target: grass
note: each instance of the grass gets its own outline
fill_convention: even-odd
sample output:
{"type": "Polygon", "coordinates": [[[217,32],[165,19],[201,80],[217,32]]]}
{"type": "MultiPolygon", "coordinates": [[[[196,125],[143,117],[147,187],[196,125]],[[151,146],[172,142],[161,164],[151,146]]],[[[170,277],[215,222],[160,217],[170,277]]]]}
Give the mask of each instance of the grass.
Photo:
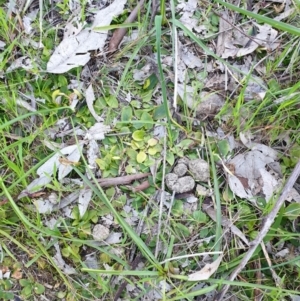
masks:
{"type": "MultiPolygon", "coordinates": [[[[259,247],[237,280],[230,282],[226,280],[232,271],[241,261],[245,252],[238,237],[228,238],[228,229],[221,224],[223,215],[232,218],[239,214],[234,224],[252,241],[259,231],[259,221],[270,211],[273,203],[256,206],[235,196],[229,189],[224,171],[219,166],[220,158],[225,166],[228,160],[236,155],[222,139],[210,137],[208,133],[220,129],[238,139],[241,132],[251,131],[261,142],[278,150],[284,180],[298,161],[300,149],[298,83],[293,75],[298,73],[299,31],[293,18],[290,22],[281,22],[219,0],[208,4],[202,16],[207,22],[214,22],[214,11],[225,7],[242,15],[269,24],[280,31],[282,41],[280,48],[270,54],[258,49],[252,57],[265,71],[260,75],[255,67],[245,73],[233,64],[242,62],[242,58],[224,59],[218,57],[212,49],[214,38],[203,39],[189,29],[180,20],[175,1],[171,3],[171,15],[167,3],[163,2],[161,10],[155,18],[152,27],[148,30],[152,9],[149,2],[145,7],[146,14],[140,14],[132,29],[139,28],[141,35],[107,60],[101,56],[102,71],[91,79],[82,79],[81,67],[64,74],[48,74],[43,71],[52,52],[59,42],[55,30],[51,28],[42,32],[39,28],[49,28],[49,21],[34,21],[33,26],[37,36],[29,37],[36,42],[41,38],[45,48],[37,49],[23,43],[24,34],[16,17],[7,18],[4,3],[0,9],[0,40],[7,44],[0,54],[0,100],[3,104],[0,109],[1,158],[0,164],[0,268],[2,272],[11,270],[11,277],[0,279],[0,300],[12,300],[14,295],[30,301],[44,294],[48,300],[113,300],[119,293],[120,299],[141,300],[146,296],[155,300],[195,300],[216,292],[225,284],[230,284],[233,292],[239,300],[252,300],[258,294],[263,294],[263,300],[287,300],[290,295],[299,295],[297,277],[299,273],[297,250],[299,243],[297,224],[300,207],[294,202],[285,204],[264,241],[272,250],[270,267],[262,251],[259,247]],[[172,80],[174,61],[169,66],[164,60],[166,56],[173,58],[179,55],[177,45],[178,39],[193,46],[204,58],[206,69],[211,61],[223,65],[239,76],[239,86],[216,116],[201,120],[176,94],[176,81],[172,80]],[[74,135],[76,127],[85,130],[96,123],[85,102],[85,89],[91,82],[95,86],[96,98],[93,105],[96,112],[112,129],[98,145],[97,174],[92,167],[85,147],[68,177],[77,180],[80,184],[60,182],[55,175],[42,190],[42,195],[33,194],[18,200],[18,196],[37,176],[35,171],[55,153],[44,144],[51,141],[62,145],[73,139],[73,144],[79,144],[80,135],[74,135]],[[216,222],[201,208],[207,197],[197,195],[197,203],[188,203],[184,197],[157,194],[166,189],[164,179],[183,155],[191,160],[201,157],[210,163],[211,180],[207,183],[200,183],[210,190],[216,208],[216,222]],[[35,206],[39,198],[47,198],[54,192],[60,202],[72,192],[83,187],[91,189],[93,196],[86,213],[80,216],[77,202],[68,207],[69,212],[62,209],[50,214],[39,214],[35,206]],[[150,187],[142,191],[134,192],[139,182],[104,188],[97,181],[99,177],[114,177],[151,171],[149,178],[150,187]],[[122,233],[121,240],[115,244],[98,244],[93,239],[92,232],[94,225],[99,223],[106,224],[110,231],[122,233]],[[205,281],[189,281],[188,276],[218,257],[220,251],[223,255],[222,262],[214,274],[205,281]],[[252,81],[261,84],[253,75],[263,78],[265,91],[263,99],[245,100],[247,86],[252,81]],[[25,54],[35,61],[36,66],[29,73],[22,69],[16,69],[9,73],[4,73],[15,59],[25,54]],[[135,81],[133,74],[157,58],[157,66],[144,85],[135,81]],[[48,135],[63,118],[71,131],[70,135],[48,135]],[[18,104],[24,95],[36,99],[36,112],[30,112],[18,104]],[[57,245],[65,263],[76,270],[76,274],[68,274],[57,260],[57,245]],[[282,287],[276,287],[271,268],[279,275],[283,283],[282,287]],[[75,92],[81,100],[77,108],[69,109],[75,92]],[[132,292],[119,288],[125,280],[134,288],[132,292]],[[85,255],[95,254],[95,266],[89,265],[85,255]],[[284,248],[290,252],[288,257],[274,256],[284,248]],[[70,83],[80,79],[84,87],[70,87],[70,83]],[[55,224],[51,229],[46,223],[53,219],[55,224]],[[174,112],[174,103],[181,116],[181,120],[174,112]],[[141,261],[134,267],[134,259],[141,261]],[[137,223],[143,224],[138,232],[137,223]],[[211,256],[199,256],[213,252],[211,256]],[[286,77],[287,69],[291,77],[286,77]]],[[[186,70],[186,85],[197,81],[197,70],[186,70]]],[[[67,2],[55,9],[65,17],[69,14],[67,2]]],[[[107,29],[122,27],[123,16],[107,29]]],[[[202,91],[203,85],[195,86],[195,93],[202,91]]],[[[44,2],[44,11],[49,10],[48,4],[44,2]]]]}

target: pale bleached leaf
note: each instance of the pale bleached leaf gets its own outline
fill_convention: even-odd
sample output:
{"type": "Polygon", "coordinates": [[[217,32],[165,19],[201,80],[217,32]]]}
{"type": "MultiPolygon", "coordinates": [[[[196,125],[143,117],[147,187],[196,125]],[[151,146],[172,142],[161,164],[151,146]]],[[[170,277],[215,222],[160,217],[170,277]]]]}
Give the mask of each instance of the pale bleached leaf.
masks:
{"type": "Polygon", "coordinates": [[[260,25],[255,23],[255,27],[257,28],[258,33],[250,38],[247,39],[247,35],[241,33],[241,30],[233,30],[231,40],[227,40],[224,51],[222,54],[222,58],[235,57],[239,57],[244,56],[253,52],[259,47],[270,51],[276,49],[280,44],[276,39],[278,32],[269,25],[268,24],[260,25]],[[239,46],[242,45],[242,47],[239,46]]]}
{"type": "Polygon", "coordinates": [[[89,85],[85,92],[86,102],[89,110],[91,114],[95,119],[97,122],[101,122],[102,121],[101,117],[99,117],[96,113],[94,109],[93,104],[95,100],[95,97],[93,87],[92,85],[89,85]]]}
{"type": "Polygon", "coordinates": [[[46,185],[51,182],[52,179],[51,176],[44,175],[44,176],[38,178],[33,181],[27,186],[25,190],[22,191],[18,197],[18,199],[22,198],[23,197],[28,196],[28,194],[36,192],[42,189],[46,185]]]}
{"type": "Polygon", "coordinates": [[[264,168],[262,168],[258,170],[260,172],[263,184],[262,187],[262,191],[265,196],[266,202],[268,202],[272,197],[276,191],[278,187],[278,181],[264,168]]]}
{"type": "Polygon", "coordinates": [[[199,271],[188,275],[188,280],[191,281],[200,281],[209,279],[217,270],[222,260],[223,255],[220,255],[215,261],[209,264],[207,264],[199,271]]]}
{"type": "Polygon", "coordinates": [[[89,166],[91,169],[95,169],[97,166],[96,159],[99,158],[99,146],[95,140],[90,140],[88,145],[87,154],[87,158],[89,166]]]}
{"type": "Polygon", "coordinates": [[[76,15],[72,20],[65,25],[64,32],[64,39],[65,39],[71,36],[75,36],[80,33],[83,28],[84,24],[80,21],[80,15],[76,15]]]}
{"type": "Polygon", "coordinates": [[[53,260],[59,269],[60,269],[67,275],[77,274],[76,270],[72,267],[66,263],[62,257],[59,245],[56,243],[55,242],[54,246],[56,250],[56,253],[54,257],[52,257],[53,260]]]}
{"type": "Polygon", "coordinates": [[[124,235],[120,232],[113,232],[115,233],[110,233],[108,237],[105,241],[105,244],[117,244],[121,242],[122,240],[122,235],[124,235]]]}
{"type": "Polygon", "coordinates": [[[91,140],[102,140],[106,137],[103,135],[110,131],[110,127],[106,125],[105,125],[101,122],[97,122],[87,131],[85,136],[84,139],[91,140]]]}
{"type": "Polygon", "coordinates": [[[41,214],[49,214],[53,211],[53,207],[54,205],[50,200],[46,199],[38,199],[33,201],[35,206],[36,206],[37,211],[41,214]]]}
{"type": "Polygon", "coordinates": [[[290,252],[291,251],[287,248],[284,249],[280,251],[275,254],[275,257],[285,258],[290,252]]]}
{"type": "Polygon", "coordinates": [[[37,109],[32,106],[27,102],[21,99],[17,99],[16,101],[17,105],[21,106],[28,110],[28,111],[35,112],[36,110],[37,109]]]}
{"type": "Polygon", "coordinates": [[[228,178],[228,180],[229,186],[232,192],[236,195],[241,198],[250,199],[253,197],[250,191],[246,190],[242,183],[235,175],[230,175],[229,173],[228,178]]]}
{"type": "MultiPolygon", "coordinates": [[[[286,196],[286,200],[289,202],[291,202],[293,199],[296,203],[300,203],[300,195],[297,190],[294,187],[290,189],[286,196]]],[[[297,184],[296,182],[295,187],[297,184]]]]}
{"type": "Polygon", "coordinates": [[[26,34],[30,34],[32,32],[32,28],[31,24],[32,20],[29,16],[24,16],[23,18],[23,22],[24,30],[26,34]]]}
{"type": "Polygon", "coordinates": [[[6,72],[11,72],[19,68],[21,68],[25,70],[29,70],[33,69],[32,59],[27,56],[23,56],[21,57],[20,57],[11,63],[11,65],[7,68],[6,72]]]}
{"type": "Polygon", "coordinates": [[[81,156],[82,144],[78,145],[75,145],[78,147],[74,149],[74,151],[69,154],[65,159],[63,158],[58,160],[60,164],[58,170],[58,180],[60,180],[62,179],[70,173],[73,169],[74,164],[77,164],[81,156]]]}
{"type": "Polygon", "coordinates": [[[51,158],[40,167],[38,168],[37,173],[39,176],[43,176],[44,174],[51,175],[52,175],[55,169],[55,166],[58,171],[58,179],[60,180],[62,179],[71,172],[73,168],[73,164],[76,164],[80,158],[83,143],[78,144],[80,145],[71,145],[66,147],[62,149],[51,157],[51,158]],[[63,155],[68,155],[64,158],[63,155]]]}
{"type": "Polygon", "coordinates": [[[41,166],[38,168],[37,173],[40,177],[41,176],[45,174],[52,175],[53,173],[54,165],[55,163],[57,168],[60,165],[59,160],[59,158],[63,155],[68,155],[77,150],[79,146],[75,145],[71,145],[62,149],[58,152],[56,153],[48,160],[41,166]]]}
{"type": "Polygon", "coordinates": [[[83,261],[87,267],[87,268],[94,269],[99,269],[99,262],[98,262],[96,254],[89,254],[91,255],[87,255],[85,260],[83,261]]]}
{"type": "Polygon", "coordinates": [[[70,204],[76,200],[78,200],[80,191],[75,191],[70,194],[62,198],[59,203],[54,206],[53,211],[58,211],[56,210],[62,209],[66,207],[70,204]]]}
{"type": "Polygon", "coordinates": [[[188,51],[183,51],[182,55],[181,53],[181,58],[185,64],[188,68],[192,68],[192,69],[197,67],[200,68],[204,65],[203,64],[200,58],[194,55],[192,52],[188,51]]]}
{"type": "Polygon", "coordinates": [[[112,4],[98,12],[95,17],[92,27],[83,29],[82,31],[76,34],[66,37],[55,50],[47,65],[47,72],[54,73],[64,73],[75,67],[84,66],[90,59],[90,52],[94,50],[102,50],[105,44],[108,33],[108,30],[100,32],[95,32],[93,28],[109,25],[114,17],[120,14],[123,10],[126,0],[115,0],[112,4]]]}
{"type": "Polygon", "coordinates": [[[241,132],[240,134],[240,138],[244,145],[248,148],[252,150],[257,150],[263,153],[264,155],[269,157],[273,159],[274,160],[269,162],[272,162],[277,158],[278,152],[270,147],[266,146],[266,145],[254,142],[251,141],[251,134],[241,132]]]}
{"type": "Polygon", "coordinates": [[[92,190],[86,187],[84,187],[84,188],[80,190],[79,197],[78,206],[81,219],[85,213],[87,209],[93,194],[92,190]]]}
{"type": "Polygon", "coordinates": [[[3,50],[6,45],[6,43],[0,40],[0,50],[3,50]]]}

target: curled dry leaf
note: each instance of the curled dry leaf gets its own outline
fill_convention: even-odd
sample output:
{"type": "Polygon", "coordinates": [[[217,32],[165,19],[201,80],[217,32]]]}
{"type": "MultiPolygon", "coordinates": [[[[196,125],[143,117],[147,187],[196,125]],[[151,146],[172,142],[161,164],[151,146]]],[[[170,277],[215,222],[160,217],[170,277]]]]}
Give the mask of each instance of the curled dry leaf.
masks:
{"type": "Polygon", "coordinates": [[[93,104],[95,100],[95,97],[93,87],[92,85],[89,85],[85,92],[86,100],[87,105],[89,110],[92,115],[96,120],[97,122],[101,122],[102,121],[101,119],[96,113],[94,109],[93,104]]]}

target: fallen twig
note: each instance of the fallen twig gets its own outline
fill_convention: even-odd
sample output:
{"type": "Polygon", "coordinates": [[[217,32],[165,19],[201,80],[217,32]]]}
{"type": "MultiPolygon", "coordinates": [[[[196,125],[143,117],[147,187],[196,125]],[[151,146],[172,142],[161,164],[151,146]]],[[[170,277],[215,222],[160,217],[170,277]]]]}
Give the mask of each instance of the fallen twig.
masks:
{"type": "MultiPolygon", "coordinates": [[[[126,28],[118,28],[118,29],[114,31],[113,35],[109,43],[109,51],[111,52],[115,52],[113,51],[117,50],[118,46],[124,37],[128,29],[126,28]]],[[[141,0],[134,9],[124,23],[131,23],[136,19],[138,12],[144,3],[145,0],[141,0]]]]}
{"type": "MultiPolygon", "coordinates": [[[[255,240],[251,242],[251,246],[240,263],[237,267],[231,274],[228,280],[233,282],[237,276],[242,270],[246,265],[251,258],[256,249],[261,243],[263,239],[267,234],[270,228],[274,221],[276,216],[283,204],[290,190],[294,185],[300,174],[300,160],[295,167],[292,173],[286,183],[278,199],[271,212],[265,218],[260,231],[257,236],[255,240]]],[[[222,300],[229,289],[230,285],[225,285],[222,290],[215,298],[216,301],[222,300]]]]}
{"type": "Polygon", "coordinates": [[[148,177],[151,174],[149,173],[139,173],[141,174],[137,174],[124,176],[112,178],[105,178],[97,180],[101,187],[108,187],[113,186],[130,184],[133,181],[148,177]]]}
{"type": "Polygon", "coordinates": [[[137,192],[142,191],[150,187],[150,184],[148,180],[144,181],[140,184],[132,188],[132,192],[137,192]]]}

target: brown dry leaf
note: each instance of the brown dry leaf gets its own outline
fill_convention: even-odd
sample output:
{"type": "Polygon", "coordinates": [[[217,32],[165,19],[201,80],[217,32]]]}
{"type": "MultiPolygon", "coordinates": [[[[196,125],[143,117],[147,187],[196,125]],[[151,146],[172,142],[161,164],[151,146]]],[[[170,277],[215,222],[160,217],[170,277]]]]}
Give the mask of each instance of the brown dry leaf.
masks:
{"type": "Polygon", "coordinates": [[[222,260],[223,255],[220,255],[215,261],[209,264],[207,264],[199,271],[192,274],[188,275],[188,280],[191,281],[199,281],[206,280],[210,278],[212,274],[214,274],[217,270],[222,260]]]}
{"type": "Polygon", "coordinates": [[[12,278],[17,279],[17,280],[22,279],[23,275],[21,269],[19,268],[15,270],[11,275],[12,278]]]}

